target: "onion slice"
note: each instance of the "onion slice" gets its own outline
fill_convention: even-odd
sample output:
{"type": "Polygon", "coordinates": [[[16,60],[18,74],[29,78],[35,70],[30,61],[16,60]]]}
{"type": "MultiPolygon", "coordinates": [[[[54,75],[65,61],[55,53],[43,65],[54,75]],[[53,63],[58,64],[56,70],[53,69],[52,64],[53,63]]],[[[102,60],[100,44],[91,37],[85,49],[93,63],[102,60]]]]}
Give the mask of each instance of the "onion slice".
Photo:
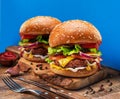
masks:
{"type": "Polygon", "coordinates": [[[85,53],[81,52],[80,53],[79,52],[80,56],[88,58],[92,58],[93,57],[85,53]]]}
{"type": "Polygon", "coordinates": [[[40,43],[39,42],[35,42],[35,43],[30,44],[25,47],[28,47],[30,48],[36,46],[40,43]]]}

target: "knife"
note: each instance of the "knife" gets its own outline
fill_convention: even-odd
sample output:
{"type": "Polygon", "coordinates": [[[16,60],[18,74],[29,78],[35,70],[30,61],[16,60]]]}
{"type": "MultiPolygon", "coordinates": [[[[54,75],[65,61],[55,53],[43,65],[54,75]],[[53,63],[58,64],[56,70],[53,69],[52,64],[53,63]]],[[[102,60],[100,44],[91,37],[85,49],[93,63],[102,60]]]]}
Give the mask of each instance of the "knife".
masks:
{"type": "Polygon", "coordinates": [[[41,88],[53,93],[57,94],[57,95],[62,97],[66,99],[76,99],[71,95],[70,97],[70,93],[67,93],[63,90],[61,90],[55,87],[51,87],[46,84],[40,83],[32,80],[28,80],[21,77],[17,78],[17,79],[27,83],[30,84],[34,85],[41,88]]]}

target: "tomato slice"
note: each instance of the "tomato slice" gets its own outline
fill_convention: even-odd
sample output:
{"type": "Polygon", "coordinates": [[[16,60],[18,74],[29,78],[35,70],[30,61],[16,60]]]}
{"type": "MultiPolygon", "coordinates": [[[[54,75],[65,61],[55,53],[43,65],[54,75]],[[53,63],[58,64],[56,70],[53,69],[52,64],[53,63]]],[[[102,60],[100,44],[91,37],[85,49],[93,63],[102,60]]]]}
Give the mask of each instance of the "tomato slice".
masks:
{"type": "Polygon", "coordinates": [[[63,58],[65,58],[65,56],[63,55],[59,55],[55,56],[49,56],[50,60],[59,60],[63,58]]]}
{"type": "Polygon", "coordinates": [[[21,39],[32,39],[37,37],[37,35],[21,35],[21,39]]]}
{"type": "Polygon", "coordinates": [[[96,43],[89,43],[87,44],[81,44],[81,47],[86,48],[94,48],[98,49],[99,47],[100,46],[96,43]]]}

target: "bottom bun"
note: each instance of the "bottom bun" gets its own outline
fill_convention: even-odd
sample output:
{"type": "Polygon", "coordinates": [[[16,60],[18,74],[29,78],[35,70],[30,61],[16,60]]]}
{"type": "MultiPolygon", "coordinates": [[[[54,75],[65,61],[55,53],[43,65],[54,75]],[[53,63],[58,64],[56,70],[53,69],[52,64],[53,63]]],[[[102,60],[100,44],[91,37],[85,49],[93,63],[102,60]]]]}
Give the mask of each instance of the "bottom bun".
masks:
{"type": "Polygon", "coordinates": [[[23,59],[24,58],[27,60],[34,62],[45,62],[45,60],[40,58],[39,56],[39,58],[35,57],[31,57],[33,58],[27,56],[30,56],[23,53],[22,57],[23,55],[23,59]]]}
{"type": "Polygon", "coordinates": [[[51,66],[50,67],[51,71],[59,75],[70,77],[85,77],[95,74],[98,70],[98,66],[95,67],[97,68],[93,68],[90,70],[89,71],[85,69],[84,70],[80,70],[77,72],[73,72],[69,70],[62,69],[58,69],[54,68],[51,66]]]}

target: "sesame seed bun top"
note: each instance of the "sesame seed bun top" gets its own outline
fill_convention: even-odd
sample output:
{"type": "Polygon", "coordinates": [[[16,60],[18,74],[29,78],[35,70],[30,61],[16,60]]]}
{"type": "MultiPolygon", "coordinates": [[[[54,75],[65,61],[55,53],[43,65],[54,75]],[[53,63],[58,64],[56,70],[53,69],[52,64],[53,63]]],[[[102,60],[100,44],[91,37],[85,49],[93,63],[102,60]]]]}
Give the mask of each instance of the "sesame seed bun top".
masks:
{"type": "Polygon", "coordinates": [[[102,40],[102,38],[98,30],[90,23],[85,21],[79,20],[69,20],[71,21],[67,21],[62,23],[58,25],[53,29],[49,38],[49,41],[50,47],[54,47],[65,44],[77,43],[82,44],[91,43],[95,43],[100,44],[102,40]]]}
{"type": "Polygon", "coordinates": [[[26,21],[21,25],[20,30],[20,35],[29,35],[29,34],[33,35],[46,34],[50,34],[51,30],[58,24],[62,22],[56,18],[55,18],[48,16],[37,16],[32,18],[31,18],[26,21]]]}

